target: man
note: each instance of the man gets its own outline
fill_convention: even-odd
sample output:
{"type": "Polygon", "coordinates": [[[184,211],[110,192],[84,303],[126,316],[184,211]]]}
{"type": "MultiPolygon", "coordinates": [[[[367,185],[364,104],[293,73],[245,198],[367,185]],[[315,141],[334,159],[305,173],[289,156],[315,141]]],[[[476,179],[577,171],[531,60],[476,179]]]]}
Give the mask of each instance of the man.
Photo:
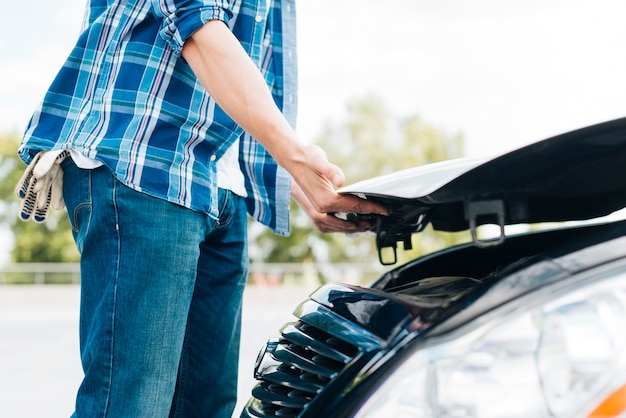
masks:
{"type": "Polygon", "coordinates": [[[21,218],[43,221],[50,201],[54,207],[67,206],[77,247],[81,253],[81,288],[80,351],[85,376],[76,399],[75,417],[230,417],[235,403],[242,294],[247,274],[246,211],[279,234],[288,234],[288,204],[290,191],[321,232],[357,232],[369,229],[371,224],[346,222],[328,214],[334,212],[385,213],[385,209],[354,197],[342,197],[333,190],[344,182],[342,170],[330,163],[320,148],[299,144],[291,126],[295,119],[295,1],[217,0],[90,0],[81,37],[28,125],[19,153],[29,166],[17,192],[25,199],[21,218]]]}

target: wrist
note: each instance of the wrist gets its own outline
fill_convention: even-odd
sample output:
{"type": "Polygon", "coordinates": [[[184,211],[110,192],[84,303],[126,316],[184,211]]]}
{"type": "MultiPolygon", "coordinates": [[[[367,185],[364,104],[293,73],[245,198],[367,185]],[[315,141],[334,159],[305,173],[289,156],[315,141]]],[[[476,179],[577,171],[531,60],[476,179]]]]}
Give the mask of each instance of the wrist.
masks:
{"type": "Polygon", "coordinates": [[[286,135],[284,136],[277,135],[273,138],[284,138],[281,140],[272,141],[271,150],[268,146],[268,150],[279,165],[289,172],[293,178],[298,178],[299,173],[306,164],[306,148],[293,136],[286,135]]]}

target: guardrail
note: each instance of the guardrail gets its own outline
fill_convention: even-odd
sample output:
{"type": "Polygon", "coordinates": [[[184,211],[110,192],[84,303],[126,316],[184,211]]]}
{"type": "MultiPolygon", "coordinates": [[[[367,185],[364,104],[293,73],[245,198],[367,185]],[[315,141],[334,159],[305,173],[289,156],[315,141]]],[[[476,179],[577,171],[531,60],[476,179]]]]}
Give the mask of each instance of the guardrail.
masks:
{"type": "Polygon", "coordinates": [[[13,284],[78,284],[80,281],[80,268],[78,263],[13,263],[0,268],[0,285],[13,284]]]}
{"type": "MultiPolygon", "coordinates": [[[[261,285],[299,284],[306,283],[343,282],[364,284],[373,280],[383,272],[384,268],[376,263],[315,263],[311,262],[297,263],[254,263],[250,264],[249,283],[261,285]]],[[[4,266],[0,266],[0,285],[35,284],[39,285],[50,284],[80,284],[80,267],[78,263],[14,263],[4,266]]]]}

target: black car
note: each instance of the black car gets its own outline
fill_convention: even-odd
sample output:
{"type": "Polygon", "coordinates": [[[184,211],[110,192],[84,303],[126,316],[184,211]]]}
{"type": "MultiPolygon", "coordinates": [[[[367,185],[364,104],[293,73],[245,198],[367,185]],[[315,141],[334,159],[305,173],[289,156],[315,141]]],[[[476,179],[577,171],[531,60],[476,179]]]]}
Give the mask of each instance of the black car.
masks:
{"type": "Polygon", "coordinates": [[[489,160],[461,159],[406,170],[346,187],[340,191],[384,203],[392,209],[389,216],[376,218],[376,238],[382,263],[395,263],[397,242],[410,246],[411,235],[430,225],[437,231],[472,231],[472,242],[435,252],[389,270],[368,287],[332,283],[321,287],[295,309],[296,321],[284,324],[277,339],[270,339],[260,353],[254,370],[258,383],[241,415],[245,417],[446,417],[453,418],[626,417],[626,221],[610,215],[626,206],[626,118],[595,125],[537,142],[489,160]],[[510,224],[531,225],[512,234],[510,224]],[[488,224],[497,232],[488,236],[480,231],[488,224]],[[550,228],[533,225],[548,222],[550,228]]]}

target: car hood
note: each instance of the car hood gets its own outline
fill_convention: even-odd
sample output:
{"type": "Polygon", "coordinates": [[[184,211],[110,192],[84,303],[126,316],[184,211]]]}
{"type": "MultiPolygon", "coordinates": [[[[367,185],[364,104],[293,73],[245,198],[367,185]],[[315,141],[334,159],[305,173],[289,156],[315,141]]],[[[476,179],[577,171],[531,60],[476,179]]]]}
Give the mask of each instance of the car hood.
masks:
{"type": "Polygon", "coordinates": [[[410,247],[410,236],[430,224],[435,230],[450,231],[470,230],[477,246],[497,245],[505,240],[504,225],[592,219],[609,214],[626,206],[626,118],[621,118],[562,134],[492,158],[464,158],[426,165],[367,180],[342,188],[338,193],[354,195],[386,204],[390,209],[389,216],[375,216],[377,244],[380,252],[389,247],[393,249],[391,262],[381,259],[384,265],[396,262],[395,250],[397,242],[404,242],[405,249],[410,247]],[[479,239],[476,228],[485,224],[496,224],[500,232],[495,238],[479,239]]]}

